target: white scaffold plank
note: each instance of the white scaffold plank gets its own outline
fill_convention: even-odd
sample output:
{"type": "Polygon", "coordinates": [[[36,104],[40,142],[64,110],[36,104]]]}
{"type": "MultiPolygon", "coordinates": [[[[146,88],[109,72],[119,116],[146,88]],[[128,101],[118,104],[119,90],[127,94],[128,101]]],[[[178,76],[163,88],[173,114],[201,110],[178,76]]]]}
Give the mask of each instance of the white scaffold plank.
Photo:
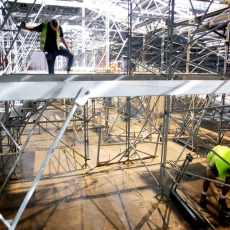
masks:
{"type": "Polygon", "coordinates": [[[229,93],[230,89],[230,81],[224,80],[187,80],[171,81],[163,80],[159,81],[155,80],[144,81],[138,80],[136,81],[74,81],[40,82],[0,82],[0,101],[21,100],[39,100],[69,98],[75,98],[77,94],[82,87],[90,91],[88,98],[107,97],[121,97],[146,96],[169,95],[200,95],[216,93],[216,94],[225,93],[229,93]]]}
{"type": "MultiPolygon", "coordinates": [[[[91,73],[87,73],[61,74],[60,73],[54,74],[45,74],[33,73],[36,71],[32,71],[29,74],[27,70],[26,73],[10,74],[3,74],[0,78],[0,82],[43,82],[56,81],[54,82],[61,81],[119,81],[123,80],[129,81],[133,81],[141,80],[139,81],[152,80],[167,80],[166,76],[153,74],[139,74],[129,75],[121,74],[105,73],[101,74],[91,73]]],[[[194,74],[178,73],[174,76],[174,80],[230,80],[230,79],[219,75],[213,74],[194,74]]]]}

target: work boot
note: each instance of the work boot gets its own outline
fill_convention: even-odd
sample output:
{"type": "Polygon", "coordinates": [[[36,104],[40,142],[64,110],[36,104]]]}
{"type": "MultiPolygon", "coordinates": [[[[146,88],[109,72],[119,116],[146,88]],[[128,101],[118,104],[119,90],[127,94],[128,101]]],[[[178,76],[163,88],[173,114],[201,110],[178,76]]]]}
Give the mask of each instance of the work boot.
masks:
{"type": "Polygon", "coordinates": [[[226,203],[226,199],[224,198],[221,199],[220,197],[218,204],[219,202],[220,207],[222,211],[227,212],[229,211],[228,205],[226,203]]]}
{"type": "Polygon", "coordinates": [[[204,194],[202,194],[200,200],[200,205],[204,207],[206,206],[206,195],[204,194]]]}

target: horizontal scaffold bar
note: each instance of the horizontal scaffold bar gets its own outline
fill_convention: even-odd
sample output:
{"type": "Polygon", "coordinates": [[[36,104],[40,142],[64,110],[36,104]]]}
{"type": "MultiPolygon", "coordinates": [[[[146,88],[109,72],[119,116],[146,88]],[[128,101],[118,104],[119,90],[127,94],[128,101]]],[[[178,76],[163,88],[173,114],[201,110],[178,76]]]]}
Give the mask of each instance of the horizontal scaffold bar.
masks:
{"type": "MultiPolygon", "coordinates": [[[[145,73],[146,74],[138,74],[128,75],[124,74],[106,73],[89,73],[67,74],[43,74],[33,73],[36,71],[27,71],[26,73],[14,74],[5,74],[0,77],[0,82],[11,82],[26,81],[24,82],[45,81],[105,81],[120,80],[118,81],[127,80],[162,80],[166,80],[166,76],[162,74],[161,75],[145,73]]],[[[219,75],[215,74],[197,74],[181,73],[177,73],[173,75],[173,79],[178,80],[230,80],[230,76],[229,78],[219,75]]]]}
{"type": "Polygon", "coordinates": [[[77,75],[43,75],[35,76],[27,74],[23,75],[8,75],[8,82],[7,80],[7,76],[0,76],[0,101],[29,100],[41,100],[54,99],[75,98],[77,92],[82,88],[89,90],[88,98],[109,97],[123,97],[146,96],[173,95],[191,95],[195,94],[202,95],[215,93],[216,94],[229,93],[230,85],[230,80],[143,80],[146,78],[136,77],[132,76],[132,80],[124,80],[121,78],[129,79],[124,74],[111,80],[90,80],[93,76],[85,76],[89,79],[84,81],[78,79],[83,77],[82,75],[78,78],[77,75]]]}

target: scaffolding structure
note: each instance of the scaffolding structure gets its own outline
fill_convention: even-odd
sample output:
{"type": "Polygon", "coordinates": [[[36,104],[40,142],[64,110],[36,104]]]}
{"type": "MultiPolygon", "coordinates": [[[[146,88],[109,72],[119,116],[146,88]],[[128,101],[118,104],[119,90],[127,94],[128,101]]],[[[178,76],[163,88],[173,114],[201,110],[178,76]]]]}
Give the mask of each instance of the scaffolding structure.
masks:
{"type": "MultiPolygon", "coordinates": [[[[128,165],[137,159],[145,165],[144,159],[161,156],[160,178],[159,182],[151,172],[150,173],[160,192],[157,198],[161,201],[165,199],[164,191],[169,178],[178,183],[183,171],[176,168],[177,163],[183,155],[186,147],[196,152],[200,148],[205,155],[217,144],[225,144],[230,130],[229,87],[229,2],[204,1],[152,1],[136,0],[120,1],[116,0],[78,1],[56,1],[1,0],[0,21],[1,30],[0,35],[1,52],[0,59],[1,119],[0,123],[1,133],[0,149],[1,165],[0,172],[4,179],[0,194],[10,178],[19,178],[16,167],[21,156],[35,129],[39,127],[39,132],[47,132],[55,138],[43,164],[14,219],[11,224],[0,215],[1,220],[10,230],[15,228],[55,148],[60,140],[66,147],[62,150],[71,152],[71,157],[78,155],[82,160],[76,163],[76,169],[83,169],[89,167],[90,156],[89,149],[89,129],[98,133],[97,166],[123,162],[128,165]],[[88,73],[79,73],[71,75],[61,74],[52,76],[26,73],[31,65],[33,55],[39,50],[39,34],[26,32],[19,26],[22,20],[31,25],[37,25],[52,18],[58,19],[65,30],[65,34],[75,55],[73,67],[77,71],[88,71],[88,73]],[[183,150],[170,168],[166,167],[167,159],[167,141],[173,141],[183,146],[183,150]],[[101,149],[118,146],[116,153],[107,156],[107,160],[101,160],[101,149]],[[204,135],[201,127],[212,121],[216,135],[204,135]],[[21,144],[21,136],[27,127],[30,130],[25,142],[21,144]],[[171,171],[179,171],[179,178],[172,178],[171,171]],[[150,152],[143,151],[142,145],[149,146],[150,152]],[[46,115],[47,111],[53,112],[53,120],[46,115]],[[63,135],[67,136],[67,142],[61,140],[63,135]],[[100,72],[104,75],[94,74],[90,72],[100,72]],[[66,128],[72,129],[70,135],[66,128]]],[[[56,69],[63,70],[66,66],[66,59],[60,58],[56,63],[56,69]]],[[[192,161],[188,156],[186,164],[192,161]]],[[[172,194],[176,194],[174,186],[172,194]]],[[[186,200],[190,198],[185,194],[186,200]]]]}

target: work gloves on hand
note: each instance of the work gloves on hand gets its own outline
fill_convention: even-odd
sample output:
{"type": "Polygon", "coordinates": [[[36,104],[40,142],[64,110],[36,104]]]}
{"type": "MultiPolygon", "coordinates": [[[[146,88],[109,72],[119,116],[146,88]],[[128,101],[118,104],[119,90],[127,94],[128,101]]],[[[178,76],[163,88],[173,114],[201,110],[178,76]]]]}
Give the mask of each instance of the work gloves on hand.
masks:
{"type": "Polygon", "coordinates": [[[24,22],[25,21],[21,22],[21,26],[20,24],[21,28],[25,29],[26,25],[26,23],[24,22]]]}

